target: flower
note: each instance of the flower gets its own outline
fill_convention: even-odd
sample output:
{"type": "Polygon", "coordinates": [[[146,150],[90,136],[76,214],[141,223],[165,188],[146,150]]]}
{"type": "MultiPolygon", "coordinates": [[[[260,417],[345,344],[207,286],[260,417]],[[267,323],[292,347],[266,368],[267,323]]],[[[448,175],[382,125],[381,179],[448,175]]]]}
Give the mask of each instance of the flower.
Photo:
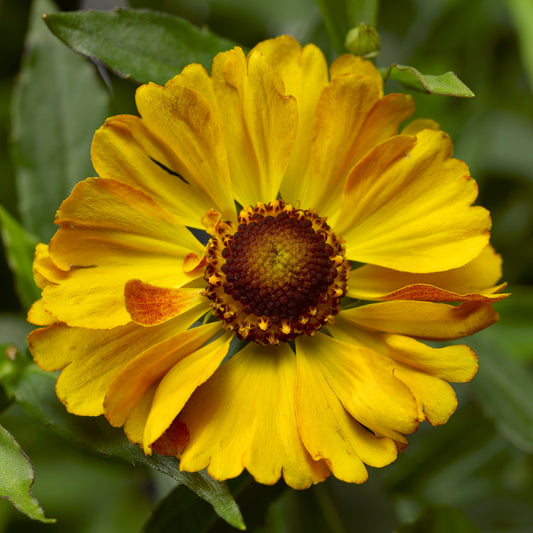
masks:
{"type": "Polygon", "coordinates": [[[146,451],[177,455],[183,471],[207,470],[217,480],[229,479],[247,469],[259,483],[273,484],[283,475],[287,485],[302,489],[333,474],[343,481],[360,483],[367,479],[366,465],[381,467],[393,461],[422,420],[443,425],[457,406],[455,394],[448,382],[468,382],[476,372],[477,356],[464,344],[435,348],[421,341],[457,339],[481,330],[499,319],[491,304],[500,299],[501,260],[489,244],[490,215],[483,207],[473,206],[478,190],[465,163],[451,157],[451,140],[430,120],[415,120],[398,132],[415,107],[410,95],[383,94],[382,79],[371,63],[350,55],[339,57],[328,70],[323,54],[312,44],[302,48],[294,39],[284,36],[258,44],[246,57],[239,47],[214,57],[211,75],[194,63],[162,87],[152,83],[138,88],[135,100],[140,116],[121,115],[109,118],[93,137],[92,160],[99,177],[81,181],[57,211],[58,230],[49,245],[38,245],[33,269],[43,297],[29,310],[29,321],[42,327],[28,337],[36,363],[46,371],[62,370],[55,389],[70,413],[89,416],[105,415],[113,426],[123,426],[128,438],[146,451]]]}

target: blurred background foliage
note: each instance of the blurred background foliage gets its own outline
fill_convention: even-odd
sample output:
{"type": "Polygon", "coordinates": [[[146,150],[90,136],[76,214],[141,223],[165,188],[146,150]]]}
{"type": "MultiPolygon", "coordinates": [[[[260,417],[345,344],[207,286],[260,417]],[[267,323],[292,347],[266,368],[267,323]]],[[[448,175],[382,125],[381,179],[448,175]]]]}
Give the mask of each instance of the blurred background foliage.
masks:
{"type": "MultiPolygon", "coordinates": [[[[472,383],[456,387],[460,407],[447,425],[437,428],[422,426],[396,463],[382,470],[371,470],[369,482],[357,487],[332,480],[304,492],[288,491],[282,483],[272,487],[256,486],[245,476],[229,484],[250,531],[271,532],[464,532],[515,533],[533,531],[533,32],[533,3],[527,0],[381,0],[378,26],[383,48],[375,63],[382,68],[394,63],[410,65],[427,74],[440,74],[451,69],[477,94],[474,99],[431,96],[416,92],[417,116],[436,119],[454,140],[456,157],[466,160],[480,187],[479,203],[490,209],[493,217],[493,243],[504,259],[504,275],[514,296],[496,305],[503,322],[474,336],[471,343],[480,357],[480,371],[472,383]]],[[[72,445],[11,400],[8,391],[0,389],[0,423],[12,434],[35,466],[35,483],[32,490],[47,515],[57,519],[56,525],[32,521],[5,500],[0,500],[0,533],[53,531],[91,533],[147,531],[229,531],[233,529],[215,516],[210,506],[170,478],[145,467],[107,460],[72,445]]],[[[31,0],[0,0],[0,197],[4,252],[0,259],[1,284],[0,347],[9,354],[16,348],[23,358],[28,330],[23,314],[35,292],[30,281],[13,276],[12,269],[26,273],[29,266],[19,259],[40,239],[51,237],[54,206],[42,221],[31,217],[37,211],[27,196],[24,174],[14,168],[25,164],[10,145],[10,135],[17,135],[17,124],[11,122],[12,93],[23,61],[35,61],[35,56],[25,56],[24,44],[30,16],[31,0]],[[21,221],[36,237],[21,231],[16,221],[21,221]]],[[[42,74],[42,86],[30,87],[27,97],[34,103],[16,116],[32,123],[35,137],[55,135],[55,121],[60,119],[83,130],[75,144],[75,166],[59,165],[57,158],[42,162],[51,168],[42,191],[33,191],[33,202],[42,202],[51,189],[65,197],[74,183],[91,174],[89,145],[92,134],[107,115],[135,111],[132,101],[136,85],[99,68],[103,78],[94,76],[96,67],[79,57],[79,76],[67,76],[67,88],[47,86],[47,69],[64,60],[52,54],[42,74]],[[92,102],[81,99],[59,119],[47,97],[96,82],[92,102]]],[[[132,0],[128,2],[62,0],[57,5],[62,12],[86,8],[143,7],[178,15],[225,38],[250,47],[260,40],[284,33],[292,34],[302,43],[318,43],[331,61],[336,55],[315,0],[132,0]]],[[[75,55],[50,34],[45,42],[54,41],[54,54],[75,55]]],[[[47,54],[52,53],[38,34],[35,41],[47,54]]],[[[57,139],[59,153],[68,145],[69,139],[57,139]]],[[[386,88],[388,93],[403,89],[392,81],[386,88]]],[[[0,365],[0,378],[7,367],[0,365]]]]}

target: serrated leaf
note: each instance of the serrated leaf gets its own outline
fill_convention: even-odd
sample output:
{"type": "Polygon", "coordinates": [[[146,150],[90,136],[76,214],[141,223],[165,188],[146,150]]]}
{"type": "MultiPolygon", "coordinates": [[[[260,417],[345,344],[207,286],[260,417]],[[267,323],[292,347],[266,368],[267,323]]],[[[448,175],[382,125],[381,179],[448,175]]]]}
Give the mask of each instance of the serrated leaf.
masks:
{"type": "Polygon", "coordinates": [[[377,0],[317,0],[317,4],[321,12],[325,26],[334,48],[338,54],[346,53],[345,42],[346,37],[350,29],[355,28],[359,23],[363,23],[373,27],[377,25],[377,8],[378,4],[377,0]]]}
{"type": "Polygon", "coordinates": [[[525,365],[521,365],[501,350],[495,330],[488,330],[476,336],[470,344],[475,349],[480,361],[480,368],[472,384],[480,405],[485,412],[495,423],[500,432],[506,439],[517,447],[529,453],[533,453],[533,405],[531,401],[531,394],[533,390],[533,376],[531,372],[525,365]]]}
{"type": "Polygon", "coordinates": [[[89,11],[53,14],[46,17],[45,21],[53,33],[78,53],[101,61],[119,75],[130,78],[142,83],[152,82],[164,84],[190,63],[200,63],[209,69],[216,53],[234,48],[235,42],[219,37],[205,29],[200,29],[184,19],[174,16],[142,9],[117,9],[112,12],[89,11]]]}
{"type": "Polygon", "coordinates": [[[37,238],[30,234],[0,205],[0,223],[2,239],[6,253],[8,263],[14,276],[16,290],[24,309],[28,309],[35,300],[39,298],[40,292],[33,279],[32,266],[35,247],[38,241],[37,238]]]}
{"type": "Polygon", "coordinates": [[[103,417],[96,418],[80,417],[69,414],[55,395],[55,388],[56,375],[42,371],[33,364],[24,370],[15,389],[15,399],[23,408],[62,436],[102,456],[122,460],[135,465],[142,464],[155,469],[171,477],[194,492],[198,496],[211,504],[217,514],[231,525],[239,529],[245,528],[241,513],[226,484],[213,479],[205,472],[191,473],[179,471],[179,461],[174,457],[156,455],[146,456],[140,448],[130,443],[121,429],[111,427],[103,417]]]}
{"type": "Polygon", "coordinates": [[[447,96],[466,97],[471,98],[476,95],[458,78],[456,74],[450,71],[440,75],[424,75],[414,67],[402,65],[394,64],[383,73],[385,81],[389,79],[396,80],[408,88],[428,94],[447,96]]]}
{"type": "Polygon", "coordinates": [[[69,50],[51,34],[41,18],[42,13],[53,11],[53,4],[48,0],[37,0],[33,5],[22,68],[13,92],[12,109],[12,157],[15,170],[20,214],[24,226],[41,240],[48,241],[56,229],[53,223],[55,212],[63,200],[78,181],[94,174],[90,160],[90,147],[94,132],[103,122],[107,114],[108,97],[92,65],[69,50]]]}
{"type": "Polygon", "coordinates": [[[17,509],[32,519],[47,523],[54,523],[55,519],[46,518],[43,510],[36,499],[32,496],[31,489],[34,481],[35,475],[31,462],[10,433],[0,425],[0,497],[9,499],[17,509]]]}

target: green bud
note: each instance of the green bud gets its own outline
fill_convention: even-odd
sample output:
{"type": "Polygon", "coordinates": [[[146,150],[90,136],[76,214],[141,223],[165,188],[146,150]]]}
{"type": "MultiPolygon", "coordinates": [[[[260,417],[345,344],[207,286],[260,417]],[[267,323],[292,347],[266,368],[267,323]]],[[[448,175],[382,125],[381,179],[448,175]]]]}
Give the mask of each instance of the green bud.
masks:
{"type": "Polygon", "coordinates": [[[366,58],[372,58],[377,56],[381,47],[380,38],[376,29],[365,23],[361,22],[347,33],[345,41],[345,46],[352,54],[366,58]]]}

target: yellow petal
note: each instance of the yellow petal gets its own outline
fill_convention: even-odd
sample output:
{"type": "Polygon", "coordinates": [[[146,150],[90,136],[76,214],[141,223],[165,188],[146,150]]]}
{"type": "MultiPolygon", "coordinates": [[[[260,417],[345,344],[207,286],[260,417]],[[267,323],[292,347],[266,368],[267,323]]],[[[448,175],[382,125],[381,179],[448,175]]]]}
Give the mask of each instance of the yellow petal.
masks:
{"type": "Polygon", "coordinates": [[[253,49],[260,52],[279,74],[284,84],[286,93],[295,97],[298,109],[298,131],[287,170],[281,186],[281,195],[288,202],[297,205],[309,184],[310,172],[311,147],[314,130],[317,103],[322,91],[329,83],[327,63],[321,51],[315,45],[308,45],[302,48],[298,42],[290,36],[285,35],[277,38],[261,42],[253,49]]]}
{"type": "Polygon", "coordinates": [[[323,480],[330,472],[322,461],[313,461],[303,446],[298,431],[295,412],[296,363],[294,354],[287,344],[263,347],[250,343],[221,367],[214,376],[195,392],[185,407],[180,417],[190,431],[190,441],[183,453],[179,467],[186,471],[196,471],[206,468],[212,477],[221,480],[238,476],[245,467],[259,483],[273,484],[283,475],[287,484],[294,488],[301,489],[323,480]]]}
{"type": "Polygon", "coordinates": [[[124,431],[126,435],[131,442],[142,446],[144,431],[155,393],[161,380],[157,380],[147,389],[142,397],[132,409],[124,425],[124,431]]]}
{"type": "Polygon", "coordinates": [[[349,318],[345,318],[346,311],[342,311],[335,319],[335,324],[328,328],[332,336],[347,343],[362,344],[392,359],[396,362],[402,363],[426,373],[451,382],[466,382],[473,378],[478,367],[476,354],[467,345],[455,345],[439,348],[434,348],[412,338],[406,336],[394,334],[385,334],[366,329],[349,318]]]}
{"type": "Polygon", "coordinates": [[[128,323],[131,319],[125,307],[124,290],[126,283],[135,276],[159,286],[180,287],[200,275],[196,272],[185,272],[184,263],[189,254],[193,252],[203,256],[203,247],[183,225],[143,192],[116,181],[96,178],[87,180],[77,185],[69,198],[64,201],[58,212],[56,221],[62,225],[50,243],[50,256],[56,266],[70,271],[43,289],[43,301],[45,310],[69,325],[79,327],[111,328],[128,323]],[[134,275],[131,267],[135,264],[134,275]]]}
{"type": "Polygon", "coordinates": [[[349,75],[364,76],[372,79],[379,88],[380,98],[383,94],[383,80],[381,75],[372,62],[351,54],[344,54],[336,59],[330,66],[330,75],[332,80],[342,76],[349,75]]]}
{"type": "Polygon", "coordinates": [[[379,468],[395,460],[398,450],[393,440],[385,438],[378,438],[364,428],[348,414],[333,391],[313,359],[297,351],[297,382],[296,409],[299,431],[306,448],[315,460],[325,460],[335,477],[347,482],[363,483],[368,476],[364,463],[379,468]]]}
{"type": "Polygon", "coordinates": [[[439,130],[440,128],[438,123],[430,119],[419,118],[412,121],[404,127],[401,131],[401,135],[416,135],[425,129],[439,130]]]}
{"type": "Polygon", "coordinates": [[[61,269],[51,260],[49,246],[40,242],[36,247],[33,264],[33,272],[36,284],[41,289],[52,283],[59,283],[65,279],[68,275],[65,271],[66,269],[61,269]]]}
{"type": "Polygon", "coordinates": [[[344,187],[347,176],[357,161],[357,145],[364,121],[380,97],[379,85],[373,78],[353,74],[339,77],[323,90],[318,103],[313,141],[311,150],[312,164],[312,186],[302,187],[300,200],[302,207],[317,209],[321,216],[331,216],[337,212],[339,207],[338,201],[344,187]]]}
{"type": "Polygon", "coordinates": [[[223,213],[226,218],[235,218],[235,213],[226,152],[224,142],[215,112],[205,99],[198,92],[183,86],[173,84],[162,87],[151,83],[140,87],[136,93],[136,104],[145,125],[160,136],[173,148],[175,156],[180,160],[180,167],[175,169],[189,184],[194,184],[194,188],[203,191],[203,195],[210,199],[212,207],[223,213]]]}
{"type": "Polygon", "coordinates": [[[233,335],[227,332],[207,345],[182,357],[166,372],[157,388],[146,423],[143,440],[145,452],[150,452],[152,444],[168,429],[194,391],[209,378],[217,369],[226,355],[233,335]]]}
{"type": "Polygon", "coordinates": [[[398,94],[390,94],[377,101],[367,116],[361,128],[361,131],[352,155],[354,161],[361,159],[366,153],[379,144],[389,138],[397,134],[400,124],[405,120],[414,112],[415,108],[414,100],[410,95],[398,94]]]}
{"type": "Polygon", "coordinates": [[[441,348],[433,348],[411,338],[400,335],[389,334],[381,336],[388,350],[388,355],[397,361],[434,376],[452,382],[466,382],[471,380],[477,372],[478,364],[476,355],[471,348],[465,345],[454,345],[441,348]]]}
{"type": "Polygon", "coordinates": [[[477,332],[498,321],[499,317],[490,304],[482,302],[468,301],[463,303],[456,307],[446,304],[411,300],[401,301],[397,300],[361,306],[342,311],[342,319],[378,331],[406,335],[422,339],[437,340],[449,340],[464,337],[477,332]]]}
{"type": "MultiPolygon", "coordinates": [[[[96,233],[94,240],[116,240],[122,242],[123,246],[184,257],[192,251],[203,254],[203,247],[187,228],[161,205],[145,193],[130,186],[111,179],[89,178],[79,183],[68,198],[61,205],[57,213],[55,222],[68,232],[78,229],[104,232],[103,236],[96,233]]],[[[51,255],[54,262],[59,268],[68,269],[71,265],[90,266],[96,264],[88,257],[82,255],[82,251],[76,249],[75,243],[61,247],[57,241],[61,239],[60,230],[51,243],[51,255]]],[[[69,233],[67,239],[70,243],[76,236],[69,233]]],[[[108,256],[107,249],[104,257],[108,256]]]]}
{"type": "Polygon", "coordinates": [[[91,158],[97,173],[103,178],[112,178],[142,190],[178,217],[181,223],[193,227],[201,227],[201,216],[215,205],[209,195],[194,180],[186,181],[183,175],[187,172],[187,168],[166,140],[147,128],[140,117],[128,115],[121,115],[110,118],[95,134],[92,145],[91,158]]]}
{"type": "Polygon", "coordinates": [[[409,388],[418,402],[419,412],[419,418],[421,421],[426,419],[431,425],[440,425],[446,423],[457,407],[457,399],[453,388],[445,381],[412,368],[398,363],[395,367],[395,376],[409,388]]]}
{"type": "Polygon", "coordinates": [[[204,298],[199,289],[171,289],[159,287],[145,283],[140,280],[131,280],[126,283],[125,290],[125,302],[126,308],[134,322],[146,326],[156,325],[179,315],[202,302],[204,298]]]}
{"type": "Polygon", "coordinates": [[[448,137],[440,131],[424,130],[414,138],[403,136],[394,137],[378,146],[356,165],[347,181],[340,214],[334,230],[346,240],[347,255],[349,259],[404,271],[421,273],[441,271],[462,266],[476,257],[488,243],[490,224],[490,214],[482,207],[471,205],[477,197],[477,184],[470,178],[467,166],[461,161],[450,158],[451,144],[448,137]]]}
{"type": "Polygon", "coordinates": [[[52,371],[63,369],[56,386],[57,395],[72,413],[85,416],[97,416],[104,412],[103,405],[104,397],[114,377],[126,364],[151,346],[160,343],[182,331],[198,318],[198,309],[190,311],[179,318],[151,328],[146,328],[132,324],[108,330],[96,330],[69,327],[62,324],[54,324],[48,327],[33,331],[28,338],[30,349],[36,362],[43,370],[52,371]]]}
{"type": "Polygon", "coordinates": [[[388,358],[393,370],[394,376],[407,386],[416,400],[418,408],[418,416],[420,421],[427,419],[433,425],[445,423],[456,408],[457,401],[453,390],[445,381],[461,382],[470,380],[475,374],[477,369],[477,357],[468,346],[457,345],[441,348],[434,348],[406,336],[373,332],[362,328],[355,323],[344,319],[342,312],[336,319],[335,325],[328,328],[333,337],[351,345],[363,345],[388,358]]]}
{"type": "Polygon", "coordinates": [[[345,343],[318,332],[313,338],[301,336],[296,339],[296,352],[309,359],[311,364],[323,375],[346,410],[361,424],[367,427],[377,435],[387,437],[399,442],[406,442],[403,434],[415,432],[418,425],[418,412],[415,400],[408,388],[394,376],[392,360],[362,345],[345,343]]]}
{"type": "Polygon", "coordinates": [[[417,274],[407,273],[372,265],[366,265],[351,272],[348,296],[359,299],[368,300],[383,300],[408,299],[450,302],[457,302],[470,300],[481,301],[497,301],[505,298],[507,294],[496,293],[506,284],[495,285],[501,276],[501,258],[490,245],[483,250],[479,256],[462,267],[442,272],[426,274],[417,274]]]}
{"type": "Polygon", "coordinates": [[[40,326],[44,326],[49,325],[57,321],[55,317],[46,311],[44,307],[42,298],[33,303],[28,311],[27,320],[32,324],[40,326]]]}
{"type": "Polygon", "coordinates": [[[182,332],[156,345],[151,345],[141,352],[137,352],[137,356],[121,368],[109,385],[105,400],[105,409],[106,417],[113,426],[120,426],[124,424],[132,408],[139,402],[150,385],[164,376],[177,362],[193,353],[211,340],[222,329],[218,321],[213,323],[193,328],[182,332]]]}
{"type": "Polygon", "coordinates": [[[252,51],[246,61],[241,49],[237,48],[231,51],[220,54],[214,60],[212,70],[212,80],[227,148],[233,189],[237,200],[243,205],[254,205],[259,202],[267,202],[275,199],[288,163],[298,124],[297,107],[294,98],[285,95],[283,84],[279,76],[258,51],[252,51]]]}

